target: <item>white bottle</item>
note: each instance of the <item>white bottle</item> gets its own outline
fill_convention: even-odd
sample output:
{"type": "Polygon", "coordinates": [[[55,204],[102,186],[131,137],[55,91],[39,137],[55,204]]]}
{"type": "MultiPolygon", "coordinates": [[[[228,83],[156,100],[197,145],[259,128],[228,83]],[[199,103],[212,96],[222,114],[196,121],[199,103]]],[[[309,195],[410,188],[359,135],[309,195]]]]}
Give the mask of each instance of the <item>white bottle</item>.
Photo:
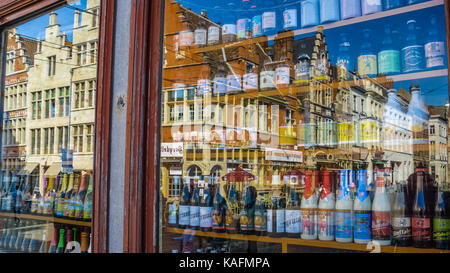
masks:
{"type": "Polygon", "coordinates": [[[305,187],[304,192],[301,203],[302,221],[302,231],[301,238],[307,240],[313,240],[317,239],[317,198],[314,192],[312,185],[312,171],[307,169],[305,180],[305,187]]]}
{"type": "Polygon", "coordinates": [[[335,214],[335,195],[332,191],[330,180],[330,171],[322,171],[323,175],[322,191],[318,207],[318,236],[319,240],[328,241],[334,240],[335,230],[334,232],[335,224],[334,220],[335,214]]]}
{"type": "Polygon", "coordinates": [[[367,170],[358,170],[358,178],[357,180],[358,184],[357,186],[358,188],[354,202],[353,218],[354,223],[353,230],[354,242],[360,244],[368,244],[371,240],[371,232],[370,228],[371,220],[372,206],[370,197],[367,190],[367,170]]]}
{"type": "Polygon", "coordinates": [[[352,217],[353,201],[350,197],[349,188],[348,181],[349,183],[349,178],[350,170],[340,170],[340,186],[339,193],[336,204],[335,221],[336,228],[335,233],[335,240],[338,242],[353,242],[353,230],[352,232],[353,221],[352,217]]]}
{"type": "Polygon", "coordinates": [[[390,218],[391,208],[388,196],[387,197],[384,178],[384,169],[379,169],[381,170],[377,170],[377,175],[376,190],[372,206],[372,231],[373,241],[381,245],[391,245],[391,231],[390,218]]]}

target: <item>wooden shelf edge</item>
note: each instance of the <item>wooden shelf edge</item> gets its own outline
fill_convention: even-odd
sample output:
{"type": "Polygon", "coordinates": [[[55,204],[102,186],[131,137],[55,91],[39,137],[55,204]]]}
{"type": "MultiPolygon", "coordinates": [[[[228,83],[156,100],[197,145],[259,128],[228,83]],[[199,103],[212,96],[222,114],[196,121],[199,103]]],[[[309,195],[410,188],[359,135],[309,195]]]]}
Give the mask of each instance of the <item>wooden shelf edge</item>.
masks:
{"type": "Polygon", "coordinates": [[[86,222],[80,221],[61,218],[57,218],[50,216],[46,216],[27,214],[18,214],[10,213],[0,212],[0,217],[7,217],[16,218],[14,217],[20,218],[50,222],[78,226],[91,227],[91,222],[86,222]]]}
{"type": "MultiPolygon", "coordinates": [[[[265,236],[249,235],[233,234],[223,233],[205,232],[197,230],[174,228],[164,228],[163,231],[171,233],[192,235],[206,237],[218,238],[234,240],[241,240],[282,244],[284,251],[282,252],[287,252],[287,246],[290,245],[317,247],[347,250],[370,252],[374,249],[371,248],[368,249],[366,244],[346,243],[342,243],[334,241],[306,240],[302,239],[282,237],[283,238],[276,238],[265,236]]],[[[410,247],[380,246],[380,253],[450,253],[450,250],[430,249],[425,249],[410,247]]]]}

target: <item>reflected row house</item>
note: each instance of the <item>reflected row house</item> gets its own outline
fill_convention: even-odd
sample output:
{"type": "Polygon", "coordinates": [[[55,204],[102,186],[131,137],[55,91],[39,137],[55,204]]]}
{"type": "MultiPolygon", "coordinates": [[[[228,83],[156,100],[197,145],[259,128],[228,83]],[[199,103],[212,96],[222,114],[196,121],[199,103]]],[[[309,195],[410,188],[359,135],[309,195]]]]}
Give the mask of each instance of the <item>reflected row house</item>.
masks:
{"type": "MultiPolygon", "coordinates": [[[[94,139],[96,71],[97,53],[99,0],[89,0],[85,11],[74,10],[73,32],[69,35],[62,31],[55,12],[50,13],[48,26],[43,31],[44,38],[34,39],[19,36],[14,31],[9,31],[8,50],[12,56],[14,49],[15,56],[13,68],[7,68],[4,96],[9,105],[5,106],[5,112],[8,117],[4,118],[3,132],[4,156],[2,161],[3,173],[3,182],[20,181],[31,178],[34,185],[38,185],[42,195],[44,188],[44,178],[58,176],[62,166],[62,155],[65,150],[73,150],[72,169],[76,176],[91,172],[93,167],[93,159],[94,139]]],[[[2,187],[5,191],[9,184],[3,183],[2,187]]]]}

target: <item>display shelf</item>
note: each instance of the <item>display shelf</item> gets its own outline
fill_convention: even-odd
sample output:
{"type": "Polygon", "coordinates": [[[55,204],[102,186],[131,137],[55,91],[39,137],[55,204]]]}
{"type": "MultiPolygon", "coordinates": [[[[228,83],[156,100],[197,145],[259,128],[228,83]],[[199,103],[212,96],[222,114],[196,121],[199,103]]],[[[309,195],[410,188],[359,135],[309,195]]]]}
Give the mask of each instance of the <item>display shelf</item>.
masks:
{"type": "MultiPolygon", "coordinates": [[[[205,232],[197,230],[173,228],[166,228],[166,232],[178,234],[184,234],[191,235],[214,238],[218,238],[234,240],[239,240],[282,244],[282,253],[288,253],[288,245],[315,247],[348,250],[368,252],[377,251],[373,246],[369,246],[365,244],[343,243],[332,241],[309,240],[281,237],[283,238],[274,238],[266,236],[249,235],[233,234],[223,233],[205,232]]],[[[409,247],[380,246],[380,252],[383,253],[450,253],[450,250],[428,249],[409,247]]]]}
{"type": "Polygon", "coordinates": [[[234,42],[226,43],[198,48],[192,48],[191,52],[195,54],[200,53],[204,53],[243,46],[264,42],[271,40],[281,39],[289,37],[300,35],[317,32],[319,27],[321,27],[325,30],[370,21],[396,15],[403,14],[428,8],[443,5],[445,0],[432,0],[425,2],[376,13],[362,16],[320,25],[286,32],[281,32],[276,35],[266,36],[262,36],[244,40],[234,42]]]}
{"type": "Polygon", "coordinates": [[[77,226],[91,227],[91,222],[87,222],[68,219],[52,217],[53,216],[46,216],[27,214],[16,214],[12,213],[0,212],[0,217],[22,218],[25,219],[42,221],[47,222],[51,222],[55,223],[72,225],[77,226]]]}

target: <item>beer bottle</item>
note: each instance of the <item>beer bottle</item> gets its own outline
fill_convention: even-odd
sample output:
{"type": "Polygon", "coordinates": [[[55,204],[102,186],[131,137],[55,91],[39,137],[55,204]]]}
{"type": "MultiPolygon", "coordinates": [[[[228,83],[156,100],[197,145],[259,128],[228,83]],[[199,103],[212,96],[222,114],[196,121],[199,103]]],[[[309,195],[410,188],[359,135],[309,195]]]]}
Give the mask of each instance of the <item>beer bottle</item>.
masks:
{"type": "MultiPolygon", "coordinates": [[[[301,238],[307,240],[313,240],[317,239],[317,199],[315,194],[315,190],[313,186],[312,175],[313,177],[313,171],[307,169],[305,179],[305,186],[303,196],[301,201],[302,223],[302,233],[301,238]]],[[[316,174],[314,171],[314,175],[316,174]]]]}
{"type": "Polygon", "coordinates": [[[58,234],[59,228],[58,230],[58,225],[55,225],[53,232],[53,234],[49,249],[49,253],[56,253],[58,246],[58,234]]]}
{"type": "Polygon", "coordinates": [[[92,217],[92,213],[93,193],[93,174],[90,174],[89,177],[89,183],[87,191],[84,199],[83,208],[83,220],[88,221],[90,221],[92,217]]]}
{"type": "Polygon", "coordinates": [[[57,253],[64,253],[65,247],[65,230],[66,229],[62,228],[60,229],[59,230],[59,238],[57,250],[57,253]]]}
{"type": "Polygon", "coordinates": [[[81,239],[80,252],[83,253],[88,253],[88,236],[87,232],[82,232],[81,235],[81,239]]]}
{"type": "Polygon", "coordinates": [[[190,210],[190,228],[194,230],[198,230],[200,227],[200,202],[199,187],[198,183],[199,181],[197,177],[196,176],[194,183],[191,197],[190,210]]]}
{"type": "Polygon", "coordinates": [[[68,182],[68,174],[64,174],[63,177],[63,181],[62,181],[60,189],[55,199],[55,203],[57,208],[56,211],[56,217],[63,217],[64,213],[64,203],[68,182]]]}
{"type": "Polygon", "coordinates": [[[323,178],[322,181],[322,190],[318,206],[318,236],[319,240],[328,241],[334,240],[335,233],[334,229],[335,205],[335,194],[332,190],[332,185],[331,181],[334,174],[327,170],[322,171],[323,178]]]}
{"type": "Polygon", "coordinates": [[[354,207],[353,216],[354,226],[353,230],[354,234],[354,242],[360,244],[365,244],[371,241],[371,227],[370,229],[371,222],[372,206],[370,198],[367,190],[366,177],[366,170],[357,170],[357,195],[354,202],[354,207]]]}
{"type": "Polygon", "coordinates": [[[236,188],[236,184],[235,182],[231,182],[231,184],[228,196],[229,204],[227,207],[225,219],[225,228],[227,232],[231,234],[235,234],[239,232],[240,224],[240,215],[238,198],[238,194],[239,194],[236,188]]]}
{"type": "Polygon", "coordinates": [[[423,171],[417,171],[417,184],[416,191],[413,208],[412,225],[412,232],[413,246],[419,248],[430,248],[433,246],[432,239],[431,215],[428,214],[429,210],[427,207],[427,202],[425,201],[424,182],[424,177],[425,175],[423,171]]]}
{"type": "Polygon", "coordinates": [[[286,233],[287,237],[296,238],[300,237],[302,221],[301,220],[300,201],[299,194],[296,189],[293,185],[289,189],[289,193],[288,200],[286,205],[285,218],[285,225],[286,233]]]}
{"type": "Polygon", "coordinates": [[[81,182],[82,176],[83,175],[77,175],[75,181],[74,179],[73,191],[72,191],[70,199],[68,203],[68,215],[66,212],[65,216],[70,218],[74,218],[75,216],[75,209],[77,205],[77,200],[81,182]]]}
{"type": "Polygon", "coordinates": [[[214,198],[213,207],[214,205],[213,214],[213,219],[212,228],[214,232],[221,233],[225,232],[225,213],[227,209],[227,203],[224,197],[224,193],[223,186],[222,182],[220,182],[216,184],[216,193],[214,198]]]}
{"type": "Polygon", "coordinates": [[[255,220],[255,234],[261,236],[265,236],[267,232],[267,211],[266,202],[264,197],[264,193],[259,193],[259,194],[256,201],[255,220]]]}
{"type": "Polygon", "coordinates": [[[213,204],[211,195],[211,185],[209,182],[209,178],[205,177],[205,188],[202,195],[200,206],[200,229],[205,232],[209,232],[212,231],[212,218],[213,204]]]}
{"type": "Polygon", "coordinates": [[[350,197],[349,188],[349,178],[350,170],[340,170],[340,182],[338,198],[336,202],[335,217],[336,230],[335,231],[335,238],[337,242],[353,242],[352,221],[352,217],[353,201],[350,197]]]}
{"type": "Polygon", "coordinates": [[[378,169],[376,175],[376,190],[372,206],[372,232],[373,240],[377,242],[381,245],[391,245],[391,230],[390,225],[391,208],[389,200],[386,191],[384,177],[384,169],[378,169]]]}
{"type": "Polygon", "coordinates": [[[69,175],[69,180],[66,192],[63,200],[63,217],[68,217],[69,215],[70,203],[72,196],[74,192],[74,174],[72,173],[70,174],[69,175]]]}
{"type": "Polygon", "coordinates": [[[83,214],[84,202],[88,188],[89,184],[90,175],[87,173],[82,176],[82,178],[78,194],[77,195],[74,209],[75,213],[74,214],[74,218],[78,220],[82,220],[83,218],[83,214]]]}
{"type": "Polygon", "coordinates": [[[433,239],[435,248],[440,249],[444,249],[448,250],[450,242],[450,216],[447,209],[444,196],[444,192],[438,189],[438,195],[435,207],[433,222],[433,239]]]}
{"type": "Polygon", "coordinates": [[[241,205],[240,222],[241,233],[249,235],[254,234],[254,219],[255,213],[256,193],[256,189],[250,183],[246,181],[245,184],[247,184],[244,191],[241,201],[242,207],[241,205]]]}
{"type": "MultiPolygon", "coordinates": [[[[283,205],[282,194],[280,190],[279,185],[272,185],[272,193],[270,205],[267,211],[267,234],[271,237],[281,237],[285,235],[285,210],[283,205]]],[[[284,202],[285,204],[285,199],[284,202]]]]}
{"type": "Polygon", "coordinates": [[[406,198],[406,184],[402,183],[399,185],[399,189],[396,193],[392,210],[392,245],[405,247],[406,246],[410,246],[412,241],[411,226],[411,217],[410,210],[407,205],[406,198]]]}
{"type": "Polygon", "coordinates": [[[186,177],[183,182],[182,196],[180,205],[179,210],[179,227],[183,229],[188,228],[188,227],[190,223],[190,206],[189,202],[190,198],[190,188],[189,181],[186,177]]]}

